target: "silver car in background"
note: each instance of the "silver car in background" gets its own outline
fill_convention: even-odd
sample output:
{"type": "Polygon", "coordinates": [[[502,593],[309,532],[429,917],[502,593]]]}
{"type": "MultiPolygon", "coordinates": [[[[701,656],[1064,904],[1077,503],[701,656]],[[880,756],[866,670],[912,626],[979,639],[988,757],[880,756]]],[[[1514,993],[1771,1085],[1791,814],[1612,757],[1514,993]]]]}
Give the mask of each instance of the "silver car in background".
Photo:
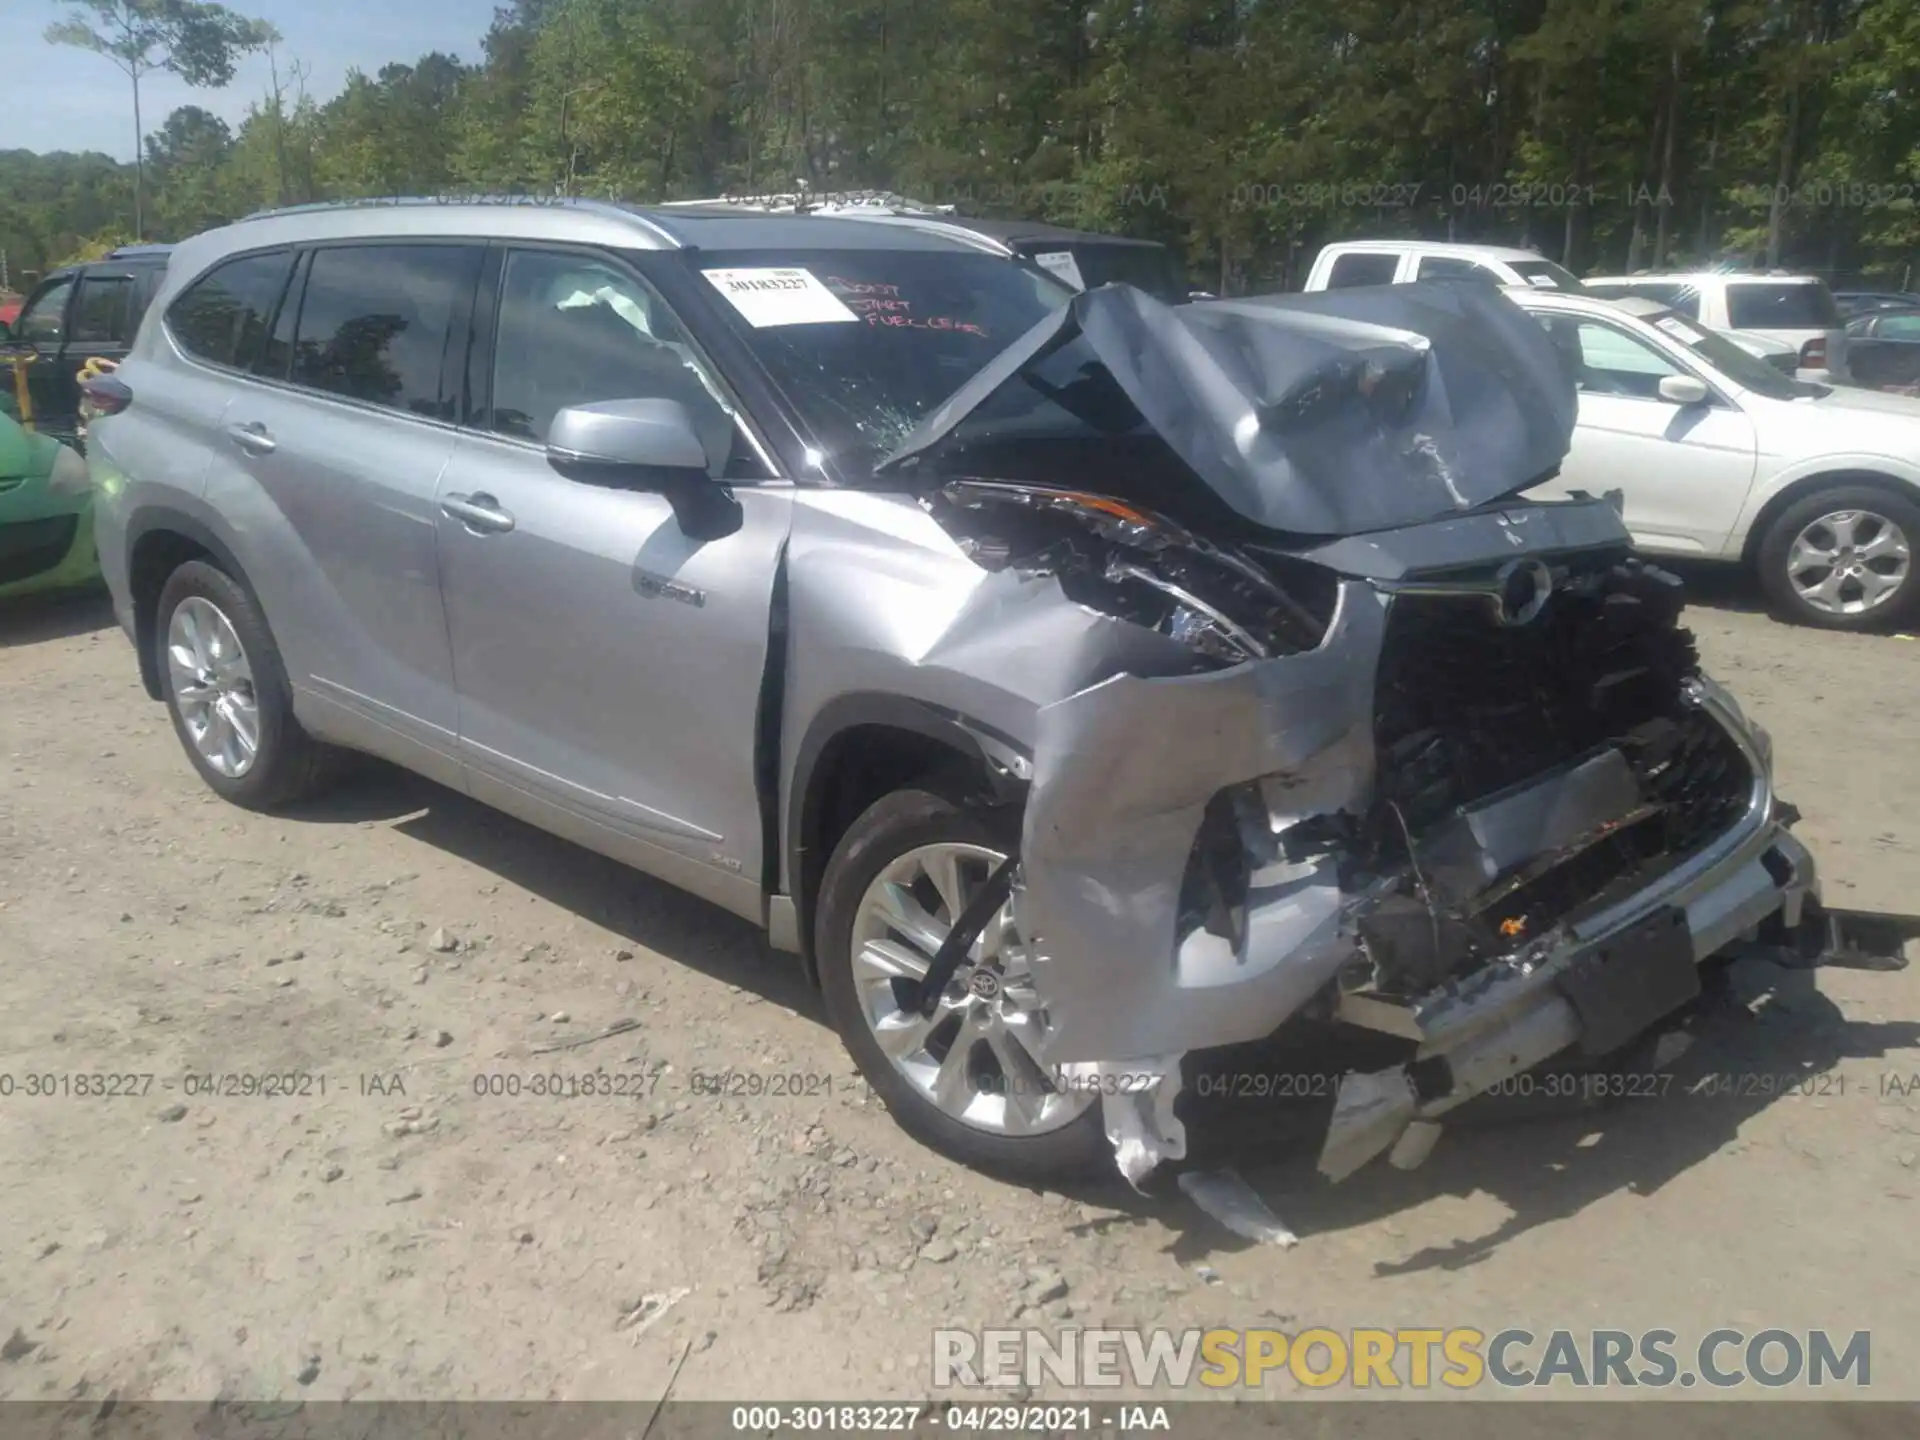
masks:
{"type": "Polygon", "coordinates": [[[265,214],[185,242],[119,374],[91,382],[101,558],[145,683],[213,791],[261,809],[313,794],[350,750],[380,755],[745,916],[803,959],[857,1064],[911,1134],[965,1161],[1032,1179],[1115,1161],[1137,1183],[1186,1157],[1182,1078],[1205,1053],[1303,1024],[1388,1038],[1397,1060],[1342,1079],[1321,1167],[1336,1177],[1387,1151],[1410,1163],[1455,1105],[1547,1059],[1612,1053],[1699,993],[1698,965],[1747,937],[1790,939],[1816,891],[1812,864],[1773,798],[1767,739],[1699,669],[1673,579],[1638,559],[1606,499],[1518,500],[1566,454],[1575,398],[1543,330],[1487,285],[1421,285],[1170,307],[1123,285],[1079,293],[934,230],[814,217],[525,202],[353,204],[265,214]]]}

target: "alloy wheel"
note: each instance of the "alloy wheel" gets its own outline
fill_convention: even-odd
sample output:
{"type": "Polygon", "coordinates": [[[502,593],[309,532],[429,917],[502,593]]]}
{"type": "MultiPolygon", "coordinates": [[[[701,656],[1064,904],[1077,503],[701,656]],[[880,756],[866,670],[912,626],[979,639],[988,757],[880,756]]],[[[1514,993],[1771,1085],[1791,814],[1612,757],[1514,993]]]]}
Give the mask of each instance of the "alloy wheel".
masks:
{"type": "Polygon", "coordinates": [[[1807,524],[1791,544],[1786,561],[1787,577],[1795,592],[1812,608],[1834,615],[1858,615],[1877,609],[1899,593],[1907,581],[1912,564],[1909,537],[1892,520],[1871,511],[1848,509],[1831,512],[1807,524]]]}
{"type": "Polygon", "coordinates": [[[201,595],[188,595],[174,610],[168,625],[167,658],[171,688],[183,725],[196,752],[217,774],[236,779],[248,774],[257,760],[260,742],[260,717],[251,664],[229,617],[213,602],[201,595]]]}
{"type": "Polygon", "coordinates": [[[942,1113],[977,1130],[1004,1136],[1037,1135],[1060,1129],[1082,1114],[1095,1097],[1089,1089],[1061,1088],[1038,1054],[1050,1024],[1033,982],[1030,950],[1019,936],[1016,893],[986,925],[927,1017],[916,1005],[917,990],[953,921],[1005,857],[986,846],[942,842],[917,848],[893,860],[869,885],[856,912],[851,942],[854,985],[864,1019],[895,1070],[942,1113]]]}

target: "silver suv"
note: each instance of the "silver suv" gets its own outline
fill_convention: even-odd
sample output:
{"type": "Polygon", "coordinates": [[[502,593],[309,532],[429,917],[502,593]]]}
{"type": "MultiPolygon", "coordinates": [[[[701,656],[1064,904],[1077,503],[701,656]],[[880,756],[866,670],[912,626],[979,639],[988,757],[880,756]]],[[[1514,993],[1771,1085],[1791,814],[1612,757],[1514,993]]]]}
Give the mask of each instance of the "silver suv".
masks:
{"type": "Polygon", "coordinates": [[[1785,940],[1815,882],[1773,799],[1766,739],[1698,668],[1672,578],[1637,560],[1607,500],[1519,501],[1565,454],[1576,403],[1543,331],[1490,286],[1433,284],[1169,307],[1122,285],[1082,293],[935,232],[835,219],[559,202],[319,206],[256,217],[181,244],[127,361],[91,387],[101,557],[143,678],[210,788],[259,809],[310,795],[352,750],[382,756],[752,919],[803,960],[855,1060],[908,1131],[964,1161],[1033,1178],[1114,1160],[1135,1182],[1186,1153],[1182,1079],[1212,1052],[1300,1026],[1386,1044],[1390,1061],[1342,1078],[1320,1164],[1335,1177],[1388,1150],[1409,1163],[1462,1100],[1563,1052],[1610,1054],[1698,994],[1700,962],[1749,936],[1785,940]]]}

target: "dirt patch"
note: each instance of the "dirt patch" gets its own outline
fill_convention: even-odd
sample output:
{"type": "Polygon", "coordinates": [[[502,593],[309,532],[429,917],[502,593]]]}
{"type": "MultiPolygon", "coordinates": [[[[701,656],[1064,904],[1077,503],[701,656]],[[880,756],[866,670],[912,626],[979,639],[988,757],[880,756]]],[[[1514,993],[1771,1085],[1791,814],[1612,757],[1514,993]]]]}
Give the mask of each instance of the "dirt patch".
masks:
{"type": "MultiPolygon", "coordinates": [[[[101,603],[42,603],[0,614],[0,1075],[0,1336],[22,1335],[0,1364],[0,1397],[621,1398],[673,1393],[689,1398],[922,1396],[935,1325],[1436,1325],[1667,1328],[1692,1338],[1718,1326],[1872,1329],[1876,1396],[1917,1395],[1914,1194],[1920,1190],[1920,1099],[1885,1081],[1920,1076],[1920,972],[1763,975],[1708,1022],[1682,1073],[1831,1078],[1629,1100],[1592,1115],[1450,1132],[1419,1172],[1374,1167],[1337,1189],[1314,1182],[1310,1154],[1283,1155],[1249,1177],[1302,1238],[1293,1251],[1246,1246],[1179,1201],[1145,1202],[1118,1183],[1071,1195],[1023,1192],[959,1169],[905,1140],[857,1079],[793,962],[721,912],[426,783],[377,766],[321,807],[274,819],[226,808],[198,784],[101,603]]],[[[1775,737],[1783,792],[1801,806],[1832,904],[1920,910],[1920,641],[1817,635],[1730,608],[1692,612],[1710,665],[1775,737]]]]}

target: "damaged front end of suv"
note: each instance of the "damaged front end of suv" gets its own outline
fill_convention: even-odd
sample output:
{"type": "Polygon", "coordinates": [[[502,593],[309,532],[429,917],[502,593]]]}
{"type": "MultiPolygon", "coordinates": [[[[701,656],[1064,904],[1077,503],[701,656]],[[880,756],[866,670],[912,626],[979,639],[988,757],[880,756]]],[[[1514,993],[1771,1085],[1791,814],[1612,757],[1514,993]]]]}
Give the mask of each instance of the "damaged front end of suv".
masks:
{"type": "MultiPolygon", "coordinates": [[[[1185,1057],[1263,1037],[1307,1014],[1400,1038],[1406,1063],[1342,1080],[1320,1167],[1337,1180],[1383,1152],[1416,1164],[1454,1106],[1562,1052],[1609,1053],[1699,993],[1698,963],[1744,936],[1798,927],[1815,872],[1773,799],[1767,739],[1700,669],[1676,579],[1635,557],[1615,507],[1604,499],[1535,503],[1513,498],[1555,471],[1571,436],[1576,398],[1544,334],[1502,296],[1474,286],[1409,286],[1169,308],[1119,286],[1088,293],[1024,338],[925,422],[886,465],[980,577],[906,659],[929,669],[970,673],[1031,700],[1008,762],[1025,786],[1012,904],[1044,1023],[1029,1038],[1055,1084],[1097,1093],[1120,1168],[1135,1184],[1187,1151],[1177,1101],[1185,1057]],[[1037,588],[1078,619],[1051,633],[1027,618],[1037,588]]],[[[945,947],[945,982],[972,935],[945,947]]],[[[819,587],[796,550],[794,586],[819,587]]]]}

